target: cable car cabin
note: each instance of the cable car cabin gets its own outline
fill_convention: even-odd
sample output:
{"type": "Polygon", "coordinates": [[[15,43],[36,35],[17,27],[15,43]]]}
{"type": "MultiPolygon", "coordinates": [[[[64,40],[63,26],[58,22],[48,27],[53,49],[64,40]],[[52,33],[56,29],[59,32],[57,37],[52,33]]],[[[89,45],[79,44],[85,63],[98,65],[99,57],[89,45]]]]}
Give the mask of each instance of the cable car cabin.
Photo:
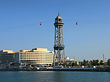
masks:
{"type": "Polygon", "coordinates": [[[42,25],[41,21],[40,24],[41,25],[42,25]]]}
{"type": "Polygon", "coordinates": [[[75,24],[78,25],[78,23],[75,24]]]}

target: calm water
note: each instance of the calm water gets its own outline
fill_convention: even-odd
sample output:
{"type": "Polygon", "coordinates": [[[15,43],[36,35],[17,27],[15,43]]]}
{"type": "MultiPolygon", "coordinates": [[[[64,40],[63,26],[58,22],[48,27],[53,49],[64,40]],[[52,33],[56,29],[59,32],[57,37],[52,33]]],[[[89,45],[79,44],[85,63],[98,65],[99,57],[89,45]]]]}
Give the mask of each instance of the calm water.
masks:
{"type": "Polygon", "coordinates": [[[54,72],[50,71],[51,72],[46,71],[40,72],[42,71],[36,72],[25,72],[13,71],[10,71],[6,72],[0,72],[0,82],[110,82],[110,73],[108,72],[82,72],[66,71],[52,71],[54,72]]]}

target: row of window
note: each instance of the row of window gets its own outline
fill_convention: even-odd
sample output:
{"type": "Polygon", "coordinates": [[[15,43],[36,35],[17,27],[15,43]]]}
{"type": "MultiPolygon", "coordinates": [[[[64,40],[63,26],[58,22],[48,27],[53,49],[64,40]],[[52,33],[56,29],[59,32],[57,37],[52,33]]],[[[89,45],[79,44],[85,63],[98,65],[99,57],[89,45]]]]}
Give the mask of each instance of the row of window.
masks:
{"type": "Polygon", "coordinates": [[[21,62],[33,63],[52,63],[54,61],[24,61],[22,60],[21,62]]]}
{"type": "Polygon", "coordinates": [[[42,55],[20,55],[20,57],[44,57],[48,58],[49,57],[54,57],[51,55],[44,56],[42,55]]]}
{"type": "Polygon", "coordinates": [[[38,59],[49,60],[54,59],[52,58],[27,58],[23,57],[19,59],[38,59]]]}
{"type": "Polygon", "coordinates": [[[26,55],[35,56],[33,55],[40,56],[52,56],[54,54],[19,54],[22,55],[26,55]]]}
{"type": "Polygon", "coordinates": [[[52,56],[43,56],[31,55],[20,55],[20,57],[54,57],[52,56]]]}
{"type": "Polygon", "coordinates": [[[42,52],[38,51],[40,52],[34,52],[22,53],[19,54],[52,54],[48,52],[42,52]]]}

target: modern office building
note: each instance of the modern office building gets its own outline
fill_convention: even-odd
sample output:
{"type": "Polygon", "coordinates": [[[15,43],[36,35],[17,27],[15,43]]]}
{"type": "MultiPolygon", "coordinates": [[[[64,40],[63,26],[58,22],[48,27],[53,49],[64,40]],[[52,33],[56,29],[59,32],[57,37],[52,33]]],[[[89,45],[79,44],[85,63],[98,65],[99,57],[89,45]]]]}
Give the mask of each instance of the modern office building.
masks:
{"type": "Polygon", "coordinates": [[[6,65],[10,63],[10,62],[14,62],[15,57],[15,53],[17,53],[12,51],[13,50],[1,50],[0,53],[0,65],[6,65]]]}
{"type": "Polygon", "coordinates": [[[20,52],[16,53],[15,59],[15,63],[24,63],[34,65],[40,65],[49,66],[53,64],[53,58],[54,52],[50,51],[49,51],[45,48],[35,48],[31,50],[20,50],[20,52]]]}

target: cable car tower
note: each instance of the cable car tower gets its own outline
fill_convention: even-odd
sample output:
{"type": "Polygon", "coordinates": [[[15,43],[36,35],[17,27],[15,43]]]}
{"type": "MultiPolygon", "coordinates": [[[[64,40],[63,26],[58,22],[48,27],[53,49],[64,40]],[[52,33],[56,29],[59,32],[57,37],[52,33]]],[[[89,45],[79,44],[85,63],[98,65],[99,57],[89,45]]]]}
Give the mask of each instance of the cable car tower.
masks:
{"type": "Polygon", "coordinates": [[[58,12],[58,15],[55,19],[55,23],[54,24],[55,28],[55,32],[54,45],[54,64],[55,66],[55,62],[62,63],[64,63],[64,56],[65,58],[64,51],[64,46],[63,33],[63,27],[64,23],[62,21],[61,15],[60,17],[58,12]]]}

